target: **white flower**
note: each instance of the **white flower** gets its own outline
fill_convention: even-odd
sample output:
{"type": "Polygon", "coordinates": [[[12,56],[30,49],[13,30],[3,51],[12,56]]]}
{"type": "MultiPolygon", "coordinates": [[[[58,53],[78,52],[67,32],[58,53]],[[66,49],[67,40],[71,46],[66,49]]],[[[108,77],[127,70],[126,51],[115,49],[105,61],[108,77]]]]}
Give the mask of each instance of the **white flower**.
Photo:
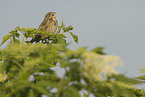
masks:
{"type": "Polygon", "coordinates": [[[108,75],[114,74],[112,73],[117,73],[117,71],[115,69],[116,66],[122,66],[123,64],[119,57],[118,56],[106,55],[100,55],[96,53],[92,52],[87,52],[83,54],[84,60],[85,58],[84,63],[84,68],[85,72],[88,72],[90,76],[90,73],[92,77],[93,76],[97,81],[99,77],[102,79],[106,79],[104,78],[108,75]]]}

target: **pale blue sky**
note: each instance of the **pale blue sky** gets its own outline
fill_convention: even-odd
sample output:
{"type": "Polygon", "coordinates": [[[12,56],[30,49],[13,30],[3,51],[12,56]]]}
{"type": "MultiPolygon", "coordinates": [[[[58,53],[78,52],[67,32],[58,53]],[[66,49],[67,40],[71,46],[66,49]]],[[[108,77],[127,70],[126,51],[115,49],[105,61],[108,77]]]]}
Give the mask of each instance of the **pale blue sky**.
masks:
{"type": "MultiPolygon", "coordinates": [[[[63,18],[65,25],[72,25],[74,28],[73,32],[79,36],[79,44],[72,43],[69,47],[73,49],[82,46],[87,46],[89,50],[95,48],[93,47],[101,46],[105,47],[105,50],[108,54],[120,56],[123,61],[125,65],[123,68],[116,69],[121,73],[124,72],[128,74],[126,75],[133,76],[137,76],[140,74],[139,69],[145,66],[145,0],[0,0],[0,28],[1,26],[0,33],[0,42],[2,41],[2,37],[12,30],[17,26],[26,27],[33,27],[37,28],[43,19],[46,13],[50,11],[55,11],[57,19],[60,24],[63,18]]],[[[68,34],[69,40],[73,40],[68,34]]],[[[0,48],[4,48],[5,44],[0,48]]]]}

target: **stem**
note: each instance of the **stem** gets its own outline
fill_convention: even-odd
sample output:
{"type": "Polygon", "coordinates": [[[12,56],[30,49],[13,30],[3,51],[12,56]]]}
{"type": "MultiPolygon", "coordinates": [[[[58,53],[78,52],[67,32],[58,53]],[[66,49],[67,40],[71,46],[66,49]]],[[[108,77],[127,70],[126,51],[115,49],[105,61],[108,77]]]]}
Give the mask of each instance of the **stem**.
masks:
{"type": "Polygon", "coordinates": [[[24,43],[24,37],[25,39],[24,35],[23,38],[22,43],[24,43]]]}
{"type": "Polygon", "coordinates": [[[19,66],[21,68],[23,68],[20,63],[14,60],[12,60],[12,62],[19,66]]]}

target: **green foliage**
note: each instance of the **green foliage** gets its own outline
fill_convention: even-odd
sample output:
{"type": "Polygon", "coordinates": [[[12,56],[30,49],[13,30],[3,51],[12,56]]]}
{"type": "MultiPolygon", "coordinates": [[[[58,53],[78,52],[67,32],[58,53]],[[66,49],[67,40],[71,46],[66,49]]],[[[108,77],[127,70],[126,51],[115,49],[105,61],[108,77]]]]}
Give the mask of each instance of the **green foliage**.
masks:
{"type": "Polygon", "coordinates": [[[64,33],[65,33],[69,32],[73,38],[76,43],[78,43],[78,36],[74,34],[71,32],[68,31],[73,30],[73,27],[71,25],[67,27],[66,28],[63,22],[63,19],[62,21],[62,25],[57,27],[59,28],[58,29],[57,33],[58,35],[61,31],[62,28],[63,32],[64,33]]]}
{"type": "Polygon", "coordinates": [[[141,69],[141,73],[145,73],[145,68],[141,68],[140,71],[141,69]]]}
{"type": "Polygon", "coordinates": [[[106,55],[105,51],[104,53],[103,50],[105,48],[101,47],[98,47],[93,49],[90,51],[95,52],[102,55],[106,55]]]}
{"type": "MultiPolygon", "coordinates": [[[[145,75],[141,75],[137,77],[136,78],[140,80],[144,83],[145,83],[145,75]]],[[[141,68],[141,73],[145,73],[145,68],[141,68]]]]}
{"type": "Polygon", "coordinates": [[[8,34],[3,37],[3,41],[2,41],[1,45],[11,37],[13,35],[8,34]]]}
{"type": "MultiPolygon", "coordinates": [[[[81,91],[86,90],[88,94],[82,93],[84,97],[89,97],[91,93],[96,97],[106,97],[110,96],[119,97],[145,97],[145,91],[140,89],[135,88],[133,85],[141,84],[141,81],[134,78],[129,78],[124,75],[118,74],[114,72],[114,68],[113,66],[116,61],[118,57],[111,56],[107,56],[105,52],[103,52],[103,47],[99,47],[92,49],[94,50],[89,51],[84,47],[78,48],[78,50],[71,50],[67,48],[67,44],[65,39],[66,37],[63,33],[70,33],[77,44],[78,42],[78,36],[69,31],[74,28],[71,26],[65,27],[63,20],[61,26],[58,26],[58,30],[56,34],[52,33],[47,33],[44,31],[37,30],[36,28],[23,28],[17,27],[7,35],[3,39],[1,45],[10,38],[11,41],[6,48],[0,50],[0,93],[1,97],[40,97],[44,95],[51,97],[81,97],[79,93],[81,91]],[[63,68],[65,72],[61,79],[52,68],[56,68],[56,66],[60,66],[60,68],[63,68]],[[49,36],[45,39],[40,39],[40,42],[38,43],[35,41],[31,41],[30,38],[36,38],[36,34],[45,35],[49,36]],[[21,32],[24,36],[22,42],[21,42],[19,38],[21,32]]],[[[136,77],[144,82],[145,76],[136,77]]]]}
{"type": "Polygon", "coordinates": [[[84,92],[83,93],[83,97],[88,97],[84,92]]]}
{"type": "Polygon", "coordinates": [[[78,43],[78,36],[74,34],[71,32],[70,33],[74,39],[75,42],[78,43]]]}
{"type": "Polygon", "coordinates": [[[2,74],[6,73],[8,77],[7,77],[6,81],[4,81],[7,87],[3,88],[3,91],[8,91],[10,95],[9,97],[19,97],[16,95],[21,95],[21,97],[26,97],[26,95],[28,95],[30,89],[31,91],[36,92],[35,95],[37,96],[41,94],[49,95],[49,91],[45,88],[47,87],[45,86],[54,87],[60,79],[57,76],[50,68],[56,66],[56,63],[60,57],[57,51],[57,48],[53,45],[45,45],[40,43],[34,44],[14,44],[12,43],[8,45],[8,47],[3,50],[2,54],[3,58],[4,58],[2,63],[0,65],[0,71],[2,74]],[[30,76],[34,76],[35,79],[33,81],[29,81],[30,76]],[[45,75],[45,76],[40,74],[40,73],[44,73],[45,75]],[[51,75],[51,77],[48,76],[51,75]],[[16,88],[11,88],[14,87],[16,88]]]}
{"type": "Polygon", "coordinates": [[[38,30],[35,28],[24,28],[26,27],[21,28],[18,26],[14,29],[16,30],[11,30],[13,31],[9,32],[10,34],[5,35],[3,38],[1,45],[7,41],[7,40],[11,38],[11,42],[15,42],[20,43],[20,39],[19,38],[21,32],[23,34],[23,38],[22,42],[24,43],[24,41],[27,43],[32,43],[38,40],[41,41],[43,42],[41,43],[47,43],[47,44],[51,43],[55,44],[58,43],[62,43],[62,42],[66,43],[66,39],[65,41],[66,35],[65,37],[64,33],[70,33],[73,38],[77,44],[78,42],[78,36],[69,31],[73,29],[73,27],[71,25],[65,28],[65,24],[64,26],[63,22],[62,20],[62,25],[60,26],[58,26],[58,30],[56,34],[54,34],[51,32],[47,33],[44,31],[38,30]],[[40,38],[42,37],[37,37],[35,36],[39,34],[48,36],[47,38],[43,39],[40,38]],[[30,41],[27,41],[28,38],[34,38],[30,41]],[[33,40],[33,39],[37,38],[38,38],[37,40],[33,40]]]}
{"type": "Polygon", "coordinates": [[[136,78],[129,78],[124,76],[126,75],[121,74],[115,75],[117,74],[112,74],[114,75],[108,76],[108,80],[113,80],[111,79],[116,80],[127,84],[131,84],[135,85],[141,83],[140,81],[135,79],[136,78]]]}

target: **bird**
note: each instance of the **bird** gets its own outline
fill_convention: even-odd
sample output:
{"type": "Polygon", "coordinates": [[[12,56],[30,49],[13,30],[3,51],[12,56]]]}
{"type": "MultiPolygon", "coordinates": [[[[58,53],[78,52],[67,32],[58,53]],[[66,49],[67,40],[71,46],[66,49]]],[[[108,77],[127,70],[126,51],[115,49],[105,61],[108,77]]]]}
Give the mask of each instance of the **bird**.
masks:
{"type": "MultiPolygon", "coordinates": [[[[57,17],[54,16],[56,12],[48,12],[45,16],[44,20],[43,20],[39,26],[38,30],[45,31],[47,33],[51,32],[54,33],[55,33],[55,32],[57,29],[58,23],[56,19],[55,18],[57,17]]],[[[44,39],[48,37],[47,35],[43,35],[37,34],[36,33],[35,38],[34,38],[29,42],[33,43],[34,41],[38,42],[42,39],[44,39]]]]}

